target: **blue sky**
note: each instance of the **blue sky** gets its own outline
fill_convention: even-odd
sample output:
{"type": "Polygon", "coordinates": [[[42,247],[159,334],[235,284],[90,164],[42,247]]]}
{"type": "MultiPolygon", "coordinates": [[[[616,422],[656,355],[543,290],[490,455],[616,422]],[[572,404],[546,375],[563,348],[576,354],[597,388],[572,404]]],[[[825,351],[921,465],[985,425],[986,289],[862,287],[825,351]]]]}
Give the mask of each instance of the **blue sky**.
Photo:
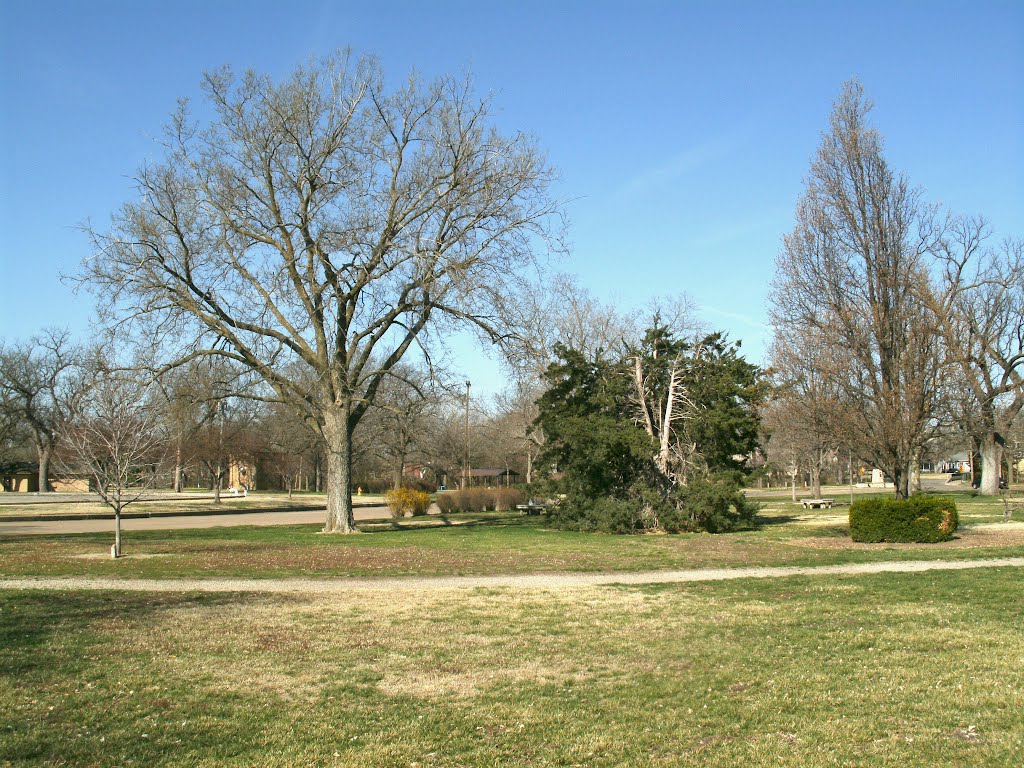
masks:
{"type": "MultiPolygon", "coordinates": [[[[131,176],[140,163],[159,155],[154,141],[178,97],[197,95],[201,71],[224,64],[283,74],[305,58],[345,46],[379,56],[390,77],[402,77],[412,66],[426,75],[471,70],[480,92],[494,92],[500,126],[535,134],[560,172],[558,195],[570,200],[572,255],[560,266],[602,298],[640,306],[656,295],[691,294],[707,321],[742,339],[750,357],[758,362],[766,345],[765,298],[781,236],[791,227],[794,206],[833,100],[844,80],[856,74],[878,106],[874,118],[887,140],[888,158],[934,199],[958,211],[987,215],[1000,235],[1024,235],[1024,2],[699,3],[669,2],[288,2],[31,2],[4,0],[0,4],[0,336],[17,339],[54,323],[87,334],[92,313],[91,300],[61,284],[59,274],[73,272],[90,249],[75,224],[87,219],[101,223],[132,194],[131,176]]],[[[498,369],[462,347],[459,362],[485,392],[501,389],[498,369]]]]}

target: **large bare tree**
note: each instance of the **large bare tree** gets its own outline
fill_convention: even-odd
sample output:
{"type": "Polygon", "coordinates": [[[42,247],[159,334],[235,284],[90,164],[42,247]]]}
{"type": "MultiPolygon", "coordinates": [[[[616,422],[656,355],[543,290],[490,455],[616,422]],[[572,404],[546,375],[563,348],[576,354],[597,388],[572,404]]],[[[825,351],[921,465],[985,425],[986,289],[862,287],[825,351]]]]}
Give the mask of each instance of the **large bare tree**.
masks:
{"type": "Polygon", "coordinates": [[[930,315],[918,297],[918,286],[927,280],[926,259],[937,238],[932,215],[908,180],[891,169],[884,156],[882,138],[868,118],[872,106],[858,81],[848,81],[836,101],[797,209],[795,229],[784,240],[771,293],[773,323],[778,333],[799,335],[809,329],[834,349],[831,359],[847,361],[832,373],[851,420],[846,429],[858,457],[885,471],[893,479],[897,496],[908,495],[910,467],[916,462],[931,425],[933,400],[938,377],[939,352],[930,315]]]}
{"type": "Polygon", "coordinates": [[[139,171],[139,199],[124,206],[108,231],[93,230],[96,255],[85,262],[84,277],[105,302],[105,317],[125,328],[144,326],[147,340],[173,350],[166,366],[209,354],[225,357],[254,371],[266,385],[266,398],[290,404],[322,438],[329,494],[325,531],[354,531],[351,501],[352,434],[386,378],[411,348],[453,324],[469,324],[496,340],[504,333],[502,308],[514,296],[522,266],[530,263],[539,244],[557,243],[558,205],[549,195],[550,167],[531,139],[522,134],[506,136],[490,125],[490,100],[476,98],[468,81],[445,76],[427,83],[414,76],[388,91],[376,62],[342,53],[299,68],[280,82],[250,71],[239,77],[227,69],[207,74],[202,84],[212,118],[198,125],[183,104],[168,126],[166,158],[139,171]]]}
{"type": "Polygon", "coordinates": [[[61,329],[48,329],[24,342],[7,345],[0,344],[0,400],[12,429],[20,428],[30,432],[38,463],[38,483],[40,492],[49,492],[49,465],[60,431],[71,417],[76,399],[80,397],[84,384],[81,372],[82,352],[72,343],[69,331],[61,329]]]}
{"type": "Polygon", "coordinates": [[[987,495],[998,495],[1005,432],[1024,407],[1024,240],[1005,240],[998,249],[986,246],[991,231],[983,218],[958,218],[950,224],[936,251],[939,261],[938,273],[933,285],[926,283],[922,292],[934,316],[949,362],[956,368],[957,378],[969,391],[976,405],[971,435],[977,442],[982,461],[981,492],[987,495]]]}

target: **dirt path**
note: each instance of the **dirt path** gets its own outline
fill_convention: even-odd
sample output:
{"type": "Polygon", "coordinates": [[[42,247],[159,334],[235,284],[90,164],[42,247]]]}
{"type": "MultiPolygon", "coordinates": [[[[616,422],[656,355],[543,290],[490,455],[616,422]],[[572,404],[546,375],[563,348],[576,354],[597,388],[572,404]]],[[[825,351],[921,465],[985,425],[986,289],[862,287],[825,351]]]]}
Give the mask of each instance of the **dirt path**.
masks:
{"type": "Polygon", "coordinates": [[[1024,567],[1024,556],[992,559],[961,561],[896,561],[809,567],[765,567],[619,573],[540,574],[477,576],[306,579],[254,579],[232,578],[188,579],[117,579],[84,577],[50,578],[46,577],[0,578],[0,589],[110,590],[116,591],[183,592],[315,593],[343,593],[355,590],[440,590],[482,588],[554,589],[602,585],[676,583],[753,578],[769,578],[799,575],[850,575],[888,572],[917,573],[932,570],[960,570],[999,567],[1024,567]]]}

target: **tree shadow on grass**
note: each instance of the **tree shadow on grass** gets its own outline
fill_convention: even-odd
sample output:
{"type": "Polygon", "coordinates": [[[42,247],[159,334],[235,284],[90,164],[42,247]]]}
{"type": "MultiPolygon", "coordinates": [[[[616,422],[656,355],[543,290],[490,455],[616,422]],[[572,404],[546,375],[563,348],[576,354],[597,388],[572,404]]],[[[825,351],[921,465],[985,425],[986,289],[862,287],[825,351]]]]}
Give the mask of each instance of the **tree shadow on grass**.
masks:
{"type": "Polygon", "coordinates": [[[799,520],[799,517],[795,515],[774,515],[770,516],[760,515],[756,515],[754,519],[754,524],[756,528],[793,523],[799,520]]]}
{"type": "Polygon", "coordinates": [[[144,631],[167,612],[184,608],[220,606],[265,599],[270,596],[222,593],[163,593],[98,591],[0,590],[0,677],[10,676],[15,679],[34,672],[51,670],[55,667],[72,672],[89,666],[88,650],[95,644],[102,642],[104,626],[113,621],[124,620],[144,631]]]}
{"type": "Polygon", "coordinates": [[[518,528],[535,527],[541,518],[528,516],[517,513],[466,519],[455,516],[438,515],[427,518],[402,518],[380,521],[365,521],[359,524],[360,531],[369,534],[376,534],[400,531],[406,532],[435,531],[442,529],[506,528],[518,528]]]}

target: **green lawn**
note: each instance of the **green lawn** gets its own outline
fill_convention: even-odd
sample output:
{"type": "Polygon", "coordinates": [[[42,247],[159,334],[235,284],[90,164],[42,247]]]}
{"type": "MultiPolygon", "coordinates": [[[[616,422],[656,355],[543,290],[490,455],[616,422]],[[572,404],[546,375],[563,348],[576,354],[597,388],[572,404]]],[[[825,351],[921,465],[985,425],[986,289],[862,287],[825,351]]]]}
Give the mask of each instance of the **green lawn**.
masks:
{"type": "Polygon", "coordinates": [[[0,537],[0,576],[43,575],[91,575],[111,577],[310,577],[487,574],[575,571],[627,571],[763,565],[817,565],[903,559],[959,559],[1024,555],[1024,524],[1002,524],[1000,502],[963,496],[958,500],[963,526],[954,542],[924,545],[856,545],[848,538],[847,507],[809,512],[782,499],[765,502],[756,529],[718,535],[701,534],[630,536],[565,532],[551,529],[542,516],[497,513],[362,524],[363,533],[351,536],[321,534],[319,525],[217,528],[162,531],[125,532],[124,547],[127,557],[114,562],[107,557],[111,534],[0,537]]]}
{"type": "Polygon", "coordinates": [[[755,765],[818,766],[1007,766],[1024,764],[1024,601],[1018,568],[976,571],[805,577],[649,587],[585,588],[555,591],[494,590],[370,593],[326,597],[0,591],[0,765],[239,766],[722,766],[755,765]]]}

